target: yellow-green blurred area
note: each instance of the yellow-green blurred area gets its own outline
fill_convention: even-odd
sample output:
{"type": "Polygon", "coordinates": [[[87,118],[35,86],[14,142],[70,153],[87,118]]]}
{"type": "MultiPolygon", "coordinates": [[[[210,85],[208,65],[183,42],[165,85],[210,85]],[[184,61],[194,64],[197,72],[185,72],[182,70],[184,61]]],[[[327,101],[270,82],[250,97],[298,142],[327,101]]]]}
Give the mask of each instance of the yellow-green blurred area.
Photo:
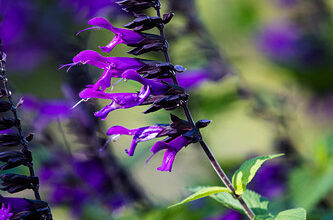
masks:
{"type": "MultiPolygon", "coordinates": [[[[202,130],[203,138],[229,176],[246,160],[254,156],[278,153],[285,153],[286,157],[265,163],[286,166],[283,192],[271,200],[271,207],[276,212],[289,208],[304,207],[307,211],[309,219],[323,219],[333,211],[332,191],[333,185],[333,65],[332,54],[333,44],[332,23],[333,1],[313,0],[196,0],[197,17],[205,28],[205,34],[212,40],[215,50],[219,52],[233,71],[220,79],[205,82],[198,87],[189,90],[190,96],[188,103],[194,120],[207,119],[212,120],[211,124],[202,130]],[[292,40],[286,43],[282,33],[263,31],[289,24],[297,30],[289,29],[292,40]],[[297,33],[312,39],[301,46],[288,45],[297,42],[297,33]],[[263,42],[263,33],[277,35],[280,40],[263,42]],[[281,47],[288,47],[286,54],[279,46],[279,42],[281,47]],[[302,50],[307,51],[304,60],[302,50]]],[[[112,214],[103,208],[87,205],[83,219],[118,219],[125,220],[140,219],[191,220],[222,216],[226,208],[213,200],[208,199],[171,209],[166,208],[180,201],[190,193],[184,187],[202,185],[222,185],[199,144],[191,144],[178,153],[171,172],[162,172],[155,169],[161,165],[163,154],[158,154],[146,163],[151,154],[150,149],[156,140],[138,144],[134,157],[130,157],[123,151],[128,148],[132,140],[131,136],[122,136],[116,142],[112,142],[106,151],[111,151],[124,169],[132,176],[137,186],[153,205],[151,209],[144,210],[132,205],[126,206],[112,214]]],[[[23,71],[11,72],[11,66],[7,67],[8,77],[16,94],[32,94],[41,99],[63,99],[62,86],[72,71],[66,73],[64,69],[58,70],[61,64],[71,62],[69,53],[67,60],[60,60],[52,55],[47,56],[45,61],[28,74],[23,71]]],[[[208,67],[210,59],[204,46],[206,42],[196,34],[195,30],[182,32],[189,21],[181,11],[176,11],[175,16],[165,28],[166,36],[170,36],[169,47],[171,62],[185,67],[190,70],[208,67]]],[[[110,126],[118,125],[134,128],[160,123],[170,123],[169,113],[164,110],[149,114],[142,114],[146,106],[138,107],[111,112],[106,120],[102,122],[104,134],[110,126]]],[[[108,43],[114,35],[105,30],[82,32],[80,37],[75,38],[74,34],[86,26],[87,19],[69,29],[68,41],[81,48],[101,51],[96,47],[108,43]],[[79,45],[85,37],[88,41],[83,45],[79,45]]],[[[68,120],[63,120],[60,125],[65,131],[63,136],[56,121],[46,128],[62,144],[68,142],[74,152],[80,152],[80,145],[75,143],[77,139],[68,126],[68,120]]],[[[70,213],[70,207],[51,205],[54,219],[76,219],[70,213]]],[[[128,81],[117,84],[112,92],[135,92],[141,88],[138,83],[128,81]]],[[[130,48],[119,44],[108,56],[131,56],[125,53],[130,48]]],[[[102,72],[94,67],[86,67],[95,82],[102,72]]],[[[111,23],[121,26],[130,21],[131,17],[122,17],[111,23]]],[[[40,161],[48,148],[44,147],[32,154],[40,161]]],[[[163,59],[162,55],[154,52],[139,57],[153,59],[163,59]]],[[[162,0],[162,12],[173,11],[168,0],[162,0]]],[[[110,101],[97,101],[100,109],[110,101]]],[[[185,118],[182,111],[178,110],[172,112],[180,117],[185,118]]],[[[41,185],[41,189],[46,199],[47,190],[41,185]]],[[[80,50],[72,50],[72,55],[77,54],[80,50]]],[[[272,180],[274,184],[279,184],[279,180],[272,180]]],[[[108,19],[113,20],[111,14],[108,19]]]]}

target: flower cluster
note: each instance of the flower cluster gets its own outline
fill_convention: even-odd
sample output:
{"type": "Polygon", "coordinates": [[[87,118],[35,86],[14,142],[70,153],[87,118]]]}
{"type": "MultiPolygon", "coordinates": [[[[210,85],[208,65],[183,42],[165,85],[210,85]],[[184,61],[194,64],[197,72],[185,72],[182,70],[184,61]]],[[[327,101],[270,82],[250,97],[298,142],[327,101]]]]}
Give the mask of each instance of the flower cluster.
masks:
{"type": "MultiPolygon", "coordinates": [[[[165,62],[135,58],[123,57],[105,57],[95,51],[89,50],[84,50],[73,58],[73,63],[63,65],[62,67],[68,66],[70,70],[73,65],[86,64],[101,68],[103,72],[99,80],[92,85],[88,85],[80,94],[80,97],[85,100],[93,98],[110,100],[110,104],[105,106],[99,111],[95,112],[95,116],[105,120],[109,113],[118,109],[125,109],[143,105],[150,105],[143,113],[150,113],[161,109],[172,110],[185,105],[188,97],[183,88],[179,86],[174,74],[184,72],[185,68],[179,65],[172,65],[167,57],[165,62]],[[112,93],[111,79],[115,78],[126,81],[130,80],[138,82],[142,85],[141,89],[135,93],[112,93]],[[111,87],[111,93],[105,91],[111,87]]],[[[164,14],[162,18],[159,12],[160,2],[155,0],[124,0],[117,3],[126,11],[133,13],[136,17],[136,19],[124,26],[128,29],[114,27],[109,21],[104,18],[98,17],[91,19],[88,23],[92,26],[79,32],[86,31],[84,30],[102,28],[108,30],[115,34],[114,38],[107,45],[98,47],[104,52],[109,53],[119,44],[124,44],[134,48],[127,52],[135,56],[153,51],[159,51],[167,53],[168,45],[162,32],[164,25],[168,23],[173,17],[173,13],[164,14]],[[154,17],[145,15],[143,11],[149,8],[155,8],[158,16],[154,17]],[[161,35],[141,32],[156,27],[161,31],[161,35]]],[[[112,127],[108,130],[107,134],[115,138],[121,135],[130,135],[134,137],[131,146],[126,152],[129,156],[133,156],[136,147],[138,143],[160,137],[166,137],[164,140],[156,142],[151,149],[153,155],[166,149],[162,165],[157,169],[163,171],[171,171],[176,154],[183,148],[191,143],[198,142],[201,138],[199,129],[206,126],[211,122],[208,120],[201,120],[196,123],[185,121],[171,114],[172,124],[160,124],[134,129],[130,129],[120,126],[116,126],[112,127]]]]}
{"type": "Polygon", "coordinates": [[[100,158],[95,157],[91,157],[87,159],[77,157],[58,151],[52,151],[52,157],[42,162],[42,167],[40,171],[40,176],[42,184],[48,184],[51,186],[48,195],[49,201],[55,205],[67,205],[71,210],[74,215],[80,217],[83,213],[84,207],[93,204],[101,204],[110,211],[114,211],[124,206],[123,205],[128,203],[131,198],[127,197],[123,191],[118,188],[116,189],[117,185],[114,180],[118,177],[112,173],[108,172],[100,158]]]}
{"type": "Polygon", "coordinates": [[[5,113],[12,112],[13,117],[2,117],[0,120],[0,130],[5,132],[0,135],[0,145],[2,148],[0,155],[0,162],[4,163],[0,167],[1,170],[7,170],[21,166],[25,166],[29,169],[30,175],[28,176],[12,173],[0,174],[1,183],[2,187],[0,189],[9,193],[16,193],[28,189],[32,189],[38,201],[33,201],[17,198],[5,198],[0,195],[0,202],[1,206],[0,215],[1,219],[5,220],[12,219],[41,219],[45,220],[52,219],[50,214],[48,205],[46,202],[42,202],[38,191],[39,185],[39,179],[34,175],[33,161],[31,152],[28,148],[28,143],[33,139],[31,134],[25,137],[22,130],[20,118],[18,118],[17,109],[22,103],[22,101],[15,105],[11,97],[11,93],[8,88],[8,81],[6,77],[6,54],[1,51],[1,42],[0,40],[0,79],[3,85],[1,89],[1,98],[7,98],[7,100],[0,100],[0,112],[5,113]],[[7,132],[10,128],[17,128],[16,134],[13,129],[9,132],[7,132]],[[19,151],[19,147],[22,149],[19,151]]]}

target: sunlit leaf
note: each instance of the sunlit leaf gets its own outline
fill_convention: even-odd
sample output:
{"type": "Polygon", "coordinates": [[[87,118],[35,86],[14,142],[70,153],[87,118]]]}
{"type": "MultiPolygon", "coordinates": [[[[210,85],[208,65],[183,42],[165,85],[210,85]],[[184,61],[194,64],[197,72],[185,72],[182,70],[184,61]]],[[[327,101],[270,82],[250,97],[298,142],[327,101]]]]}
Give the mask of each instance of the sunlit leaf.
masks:
{"type": "Polygon", "coordinates": [[[231,192],[225,187],[211,186],[213,187],[201,187],[201,189],[197,191],[193,194],[188,197],[182,201],[169,207],[170,208],[195,200],[209,196],[213,194],[224,192],[231,192]]]}
{"type": "Polygon", "coordinates": [[[236,171],[232,178],[232,183],[235,189],[237,195],[242,195],[246,189],[247,184],[252,180],[258,170],[265,161],[279,157],[283,155],[284,154],[276,154],[278,155],[274,155],[262,156],[251,159],[243,163],[240,168],[236,171]]]}

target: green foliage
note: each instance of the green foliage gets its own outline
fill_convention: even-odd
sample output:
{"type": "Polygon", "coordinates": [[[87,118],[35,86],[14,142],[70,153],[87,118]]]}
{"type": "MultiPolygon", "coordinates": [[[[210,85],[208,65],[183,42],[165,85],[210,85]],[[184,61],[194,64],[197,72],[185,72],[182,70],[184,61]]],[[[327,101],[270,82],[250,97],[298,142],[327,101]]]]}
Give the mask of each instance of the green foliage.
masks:
{"type": "MultiPolygon", "coordinates": [[[[246,190],[242,197],[244,200],[249,206],[253,211],[255,214],[259,215],[266,214],[268,209],[269,201],[262,197],[258,194],[252,191],[248,190],[246,190]]],[[[223,193],[214,194],[210,194],[209,197],[210,197],[221,203],[228,208],[230,208],[238,211],[242,213],[244,213],[241,205],[238,200],[233,197],[230,193],[226,192],[221,192],[223,193]]],[[[189,188],[189,190],[196,193],[206,189],[208,187],[196,187],[192,188],[189,188]]]]}
{"type": "Polygon", "coordinates": [[[230,191],[225,187],[211,186],[213,187],[201,187],[201,189],[197,191],[193,194],[188,197],[182,201],[169,207],[170,208],[195,200],[209,196],[213,194],[224,192],[230,193],[230,191]]]}
{"type": "Polygon", "coordinates": [[[328,167],[326,170],[319,172],[315,170],[302,168],[297,169],[292,173],[290,177],[289,186],[291,193],[292,199],[295,206],[299,206],[304,207],[307,211],[312,210],[317,203],[330,191],[333,185],[333,167],[328,167]]]}
{"type": "Polygon", "coordinates": [[[291,209],[283,211],[278,214],[275,219],[278,220],[306,220],[306,210],[302,208],[294,208],[296,209],[291,209]]]}
{"type": "Polygon", "coordinates": [[[276,154],[278,155],[274,155],[262,156],[251,159],[243,163],[240,168],[236,171],[232,178],[232,183],[235,189],[236,193],[236,194],[241,195],[245,192],[247,184],[252,180],[258,170],[265,161],[279,157],[283,155],[284,154],[276,154]]]}

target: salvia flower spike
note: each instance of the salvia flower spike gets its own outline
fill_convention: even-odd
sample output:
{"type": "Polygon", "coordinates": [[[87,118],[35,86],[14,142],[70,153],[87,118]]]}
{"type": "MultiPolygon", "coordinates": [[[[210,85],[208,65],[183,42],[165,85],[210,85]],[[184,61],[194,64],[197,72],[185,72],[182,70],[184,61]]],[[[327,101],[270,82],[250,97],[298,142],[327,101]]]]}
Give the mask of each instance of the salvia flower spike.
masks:
{"type": "Polygon", "coordinates": [[[161,16],[160,9],[161,5],[159,0],[123,0],[117,2],[125,11],[133,13],[137,18],[133,21],[124,26],[133,30],[113,27],[108,20],[101,18],[93,18],[87,23],[93,26],[84,30],[100,28],[106,29],[114,33],[115,35],[108,45],[99,48],[104,52],[110,53],[118,44],[124,44],[134,48],[127,52],[134,55],[138,55],[153,51],[162,51],[165,58],[165,62],[144,60],[138,59],[132,60],[129,57],[128,64],[122,65],[120,60],[125,58],[104,57],[95,52],[82,52],[73,59],[73,64],[69,64],[69,66],[75,65],[80,63],[93,65],[104,70],[101,78],[93,85],[89,85],[80,94],[81,99],[89,99],[94,98],[110,100],[110,104],[104,107],[94,115],[104,120],[111,111],[118,109],[126,109],[141,105],[151,105],[143,113],[150,113],[161,109],[170,110],[178,108],[182,108],[185,114],[187,120],[183,120],[174,115],[171,115],[172,124],[160,124],[133,129],[129,129],[122,126],[113,126],[106,133],[115,139],[122,135],[127,135],[134,136],[130,148],[124,151],[130,156],[133,156],[138,143],[165,136],[165,140],[157,141],[151,148],[152,156],[161,151],[165,151],[162,163],[158,170],[171,172],[176,156],[182,149],[192,143],[199,142],[202,148],[207,155],[212,165],[222,181],[234,195],[238,200],[246,213],[250,219],[254,219],[254,214],[244,201],[241,196],[237,195],[234,188],[203,139],[199,129],[206,127],[212,121],[208,120],[201,120],[195,123],[192,117],[187,104],[188,94],[179,85],[176,74],[187,70],[179,65],[172,66],[168,52],[168,43],[165,38],[164,33],[164,27],[172,18],[174,14],[170,13],[161,16]],[[136,93],[109,93],[104,91],[110,87],[112,78],[121,78],[138,82],[142,85],[140,91],[136,93]],[[152,8],[156,9],[157,17],[152,17],[144,14],[144,9],[152,8]],[[154,28],[158,28],[160,35],[151,34],[142,32],[154,28]]]}

